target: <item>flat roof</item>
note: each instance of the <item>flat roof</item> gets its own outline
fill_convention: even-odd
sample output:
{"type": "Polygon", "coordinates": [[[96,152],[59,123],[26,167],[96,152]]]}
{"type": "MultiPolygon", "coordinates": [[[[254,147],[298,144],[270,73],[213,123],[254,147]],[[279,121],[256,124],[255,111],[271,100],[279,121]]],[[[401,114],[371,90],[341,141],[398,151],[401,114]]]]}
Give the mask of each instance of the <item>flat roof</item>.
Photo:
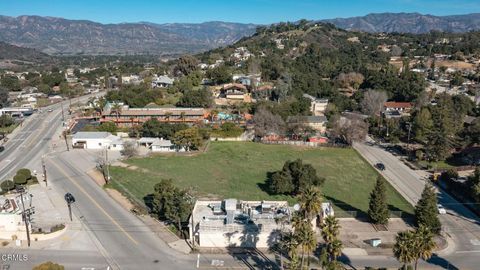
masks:
{"type": "Polygon", "coordinates": [[[78,132],[74,134],[73,133],[73,138],[76,139],[102,139],[106,138],[112,134],[108,132],[78,132]]]}

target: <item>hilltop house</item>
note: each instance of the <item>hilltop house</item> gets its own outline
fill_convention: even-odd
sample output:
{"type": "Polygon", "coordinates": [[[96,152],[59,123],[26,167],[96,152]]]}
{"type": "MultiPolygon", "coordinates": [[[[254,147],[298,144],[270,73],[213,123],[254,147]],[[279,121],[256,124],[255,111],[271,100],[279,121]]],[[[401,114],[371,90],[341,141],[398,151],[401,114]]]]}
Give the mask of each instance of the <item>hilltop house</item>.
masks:
{"type": "Polygon", "coordinates": [[[413,107],[413,104],[409,102],[396,102],[392,101],[394,102],[386,102],[385,101],[383,110],[384,114],[387,118],[393,118],[397,117],[408,116],[413,107]]]}
{"type": "Polygon", "coordinates": [[[158,76],[153,77],[151,85],[152,85],[152,88],[158,88],[156,87],[163,88],[168,87],[173,85],[174,81],[174,79],[164,75],[163,75],[156,77],[158,76]]]}
{"type": "Polygon", "coordinates": [[[308,94],[304,94],[303,97],[309,99],[311,103],[310,109],[312,113],[312,115],[317,116],[322,116],[325,114],[328,103],[328,99],[319,99],[312,96],[308,94]]]}

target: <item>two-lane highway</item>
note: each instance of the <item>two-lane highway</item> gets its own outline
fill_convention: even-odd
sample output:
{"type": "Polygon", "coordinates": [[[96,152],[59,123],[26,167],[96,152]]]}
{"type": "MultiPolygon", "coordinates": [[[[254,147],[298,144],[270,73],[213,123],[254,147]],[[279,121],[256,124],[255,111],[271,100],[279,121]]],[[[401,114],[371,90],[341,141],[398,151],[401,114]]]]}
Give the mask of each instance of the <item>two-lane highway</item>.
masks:
{"type": "MultiPolygon", "coordinates": [[[[447,237],[451,237],[452,241],[448,253],[443,256],[443,258],[435,257],[436,262],[443,261],[442,266],[453,265],[460,269],[478,269],[478,257],[480,254],[480,220],[469,209],[442,190],[438,190],[438,201],[446,208],[448,213],[444,215],[440,215],[440,219],[442,223],[442,229],[445,233],[447,237]]],[[[411,169],[396,157],[375,143],[371,139],[367,142],[363,143],[355,143],[354,148],[372,165],[378,162],[384,163],[387,169],[381,173],[397,191],[411,204],[414,206],[420,197],[426,182],[424,176],[411,169]]]]}
{"type": "MultiPolygon", "coordinates": [[[[50,153],[46,159],[48,168],[49,188],[53,188],[59,193],[71,192],[76,198],[73,208],[73,212],[76,218],[81,221],[83,229],[88,232],[96,249],[91,251],[79,250],[36,250],[32,248],[19,248],[2,250],[6,253],[29,254],[28,262],[20,262],[9,264],[16,269],[31,269],[33,265],[46,261],[52,260],[64,265],[68,269],[79,269],[83,267],[89,267],[93,269],[132,269],[193,269],[195,264],[193,256],[179,254],[171,249],[134,215],[121,207],[112,199],[82,171],[78,170],[75,166],[75,161],[62,156],[64,145],[60,144],[56,147],[57,152],[50,153]]],[[[5,151],[0,154],[0,177],[11,177],[19,168],[30,166],[35,163],[40,163],[41,157],[51,151],[52,138],[57,138],[62,124],[60,104],[50,106],[51,112],[36,113],[30,117],[16,134],[5,145],[5,151]]],[[[87,100],[88,96],[79,99],[87,100]]]]}

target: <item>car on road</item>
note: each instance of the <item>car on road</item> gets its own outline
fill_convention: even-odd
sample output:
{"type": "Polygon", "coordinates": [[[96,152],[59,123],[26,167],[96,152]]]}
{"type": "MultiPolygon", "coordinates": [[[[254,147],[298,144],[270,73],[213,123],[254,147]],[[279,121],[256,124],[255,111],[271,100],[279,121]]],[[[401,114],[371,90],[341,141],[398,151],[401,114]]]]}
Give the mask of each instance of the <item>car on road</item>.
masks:
{"type": "Polygon", "coordinates": [[[445,208],[444,209],[443,205],[439,204],[437,204],[438,214],[446,214],[447,212],[445,208]]]}
{"type": "Polygon", "coordinates": [[[4,146],[0,146],[0,152],[2,152],[6,149],[5,148],[4,146]]]}
{"type": "Polygon", "coordinates": [[[49,109],[46,111],[50,112],[53,112],[53,109],[49,109]]]}
{"type": "Polygon", "coordinates": [[[379,162],[380,163],[376,163],[375,166],[378,170],[383,171],[386,169],[384,164],[379,162]]]}

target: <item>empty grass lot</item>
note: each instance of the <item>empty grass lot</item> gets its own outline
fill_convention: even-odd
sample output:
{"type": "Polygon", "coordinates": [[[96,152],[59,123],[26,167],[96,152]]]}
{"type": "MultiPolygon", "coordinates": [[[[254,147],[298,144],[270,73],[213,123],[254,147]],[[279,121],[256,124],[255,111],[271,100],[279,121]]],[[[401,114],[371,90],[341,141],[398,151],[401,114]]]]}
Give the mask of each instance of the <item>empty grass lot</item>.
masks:
{"type": "MultiPolygon", "coordinates": [[[[286,160],[300,159],[315,166],[318,175],[327,178],[322,188],[325,199],[333,202],[337,209],[367,211],[370,192],[373,188],[378,173],[362,159],[353,149],[333,148],[303,148],[281,145],[267,145],[249,142],[211,142],[206,152],[188,156],[182,155],[161,155],[145,158],[136,158],[125,161],[130,167],[111,167],[111,173],[113,178],[112,185],[122,191],[122,187],[128,189],[127,194],[141,201],[145,195],[152,193],[154,185],[163,178],[172,178],[179,187],[187,188],[191,187],[196,191],[199,197],[220,198],[234,198],[246,200],[272,200],[285,199],[292,203],[296,200],[292,197],[281,195],[270,195],[260,187],[265,183],[267,172],[280,170],[286,160]]],[[[401,210],[412,214],[412,208],[392,187],[388,186],[388,202],[392,210],[401,210]]]]}

